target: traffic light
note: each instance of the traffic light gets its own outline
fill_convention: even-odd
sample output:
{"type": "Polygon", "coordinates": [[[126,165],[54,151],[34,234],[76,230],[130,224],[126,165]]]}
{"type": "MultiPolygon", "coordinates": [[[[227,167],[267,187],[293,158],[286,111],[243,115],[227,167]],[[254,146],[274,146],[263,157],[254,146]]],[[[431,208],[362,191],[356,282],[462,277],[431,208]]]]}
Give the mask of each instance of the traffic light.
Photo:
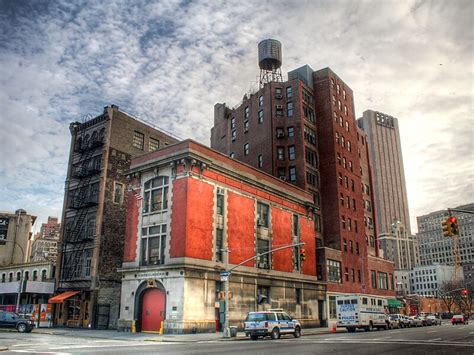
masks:
{"type": "Polygon", "coordinates": [[[442,223],[443,236],[446,237],[448,237],[452,236],[451,227],[450,217],[444,221],[442,223]]]}
{"type": "Polygon", "coordinates": [[[300,251],[300,259],[302,262],[306,260],[306,253],[304,248],[301,248],[300,251]]]}
{"type": "Polygon", "coordinates": [[[463,289],[462,291],[462,295],[465,297],[467,297],[469,292],[467,289],[463,289]]]}
{"type": "Polygon", "coordinates": [[[448,220],[450,224],[451,235],[458,235],[459,233],[459,227],[457,218],[454,216],[452,216],[448,218],[448,220]]]}

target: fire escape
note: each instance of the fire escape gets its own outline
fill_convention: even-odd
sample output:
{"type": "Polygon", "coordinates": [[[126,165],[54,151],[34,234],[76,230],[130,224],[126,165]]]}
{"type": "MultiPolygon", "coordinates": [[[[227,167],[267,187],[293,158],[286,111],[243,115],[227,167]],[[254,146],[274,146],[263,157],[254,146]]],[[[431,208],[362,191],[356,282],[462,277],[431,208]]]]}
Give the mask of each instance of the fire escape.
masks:
{"type": "Polygon", "coordinates": [[[95,230],[94,224],[94,233],[90,233],[87,218],[88,214],[92,208],[98,205],[99,188],[97,184],[91,184],[92,179],[100,173],[100,157],[93,157],[98,148],[103,146],[103,138],[94,133],[89,141],[85,141],[85,128],[79,127],[82,131],[78,136],[75,146],[75,153],[80,155],[78,162],[73,169],[72,178],[78,181],[76,188],[68,191],[68,204],[67,208],[76,210],[76,214],[66,227],[61,250],[62,250],[60,284],[62,288],[67,283],[73,281],[81,281],[85,279],[83,272],[84,252],[94,238],[95,230]]]}

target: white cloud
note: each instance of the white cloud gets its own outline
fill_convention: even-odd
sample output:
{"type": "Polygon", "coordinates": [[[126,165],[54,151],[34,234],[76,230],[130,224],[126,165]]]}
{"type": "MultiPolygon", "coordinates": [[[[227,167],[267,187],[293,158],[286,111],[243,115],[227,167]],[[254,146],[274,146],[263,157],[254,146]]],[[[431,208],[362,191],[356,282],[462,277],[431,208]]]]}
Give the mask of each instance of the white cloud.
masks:
{"type": "Polygon", "coordinates": [[[435,210],[473,201],[473,66],[472,29],[473,3],[469,1],[404,1],[269,1],[253,2],[231,1],[184,1],[109,1],[12,2],[0,5],[0,98],[2,130],[0,134],[2,197],[0,210],[23,208],[45,220],[48,214],[60,215],[69,145],[68,123],[89,114],[98,114],[104,106],[112,103],[183,138],[190,137],[208,145],[213,118],[213,104],[222,101],[233,107],[258,77],[257,44],[263,38],[278,38],[283,44],[283,70],[287,71],[307,63],[315,70],[329,66],[354,90],[356,110],[359,117],[365,109],[375,109],[397,117],[400,123],[412,225],[417,226],[413,217],[435,210]]]}

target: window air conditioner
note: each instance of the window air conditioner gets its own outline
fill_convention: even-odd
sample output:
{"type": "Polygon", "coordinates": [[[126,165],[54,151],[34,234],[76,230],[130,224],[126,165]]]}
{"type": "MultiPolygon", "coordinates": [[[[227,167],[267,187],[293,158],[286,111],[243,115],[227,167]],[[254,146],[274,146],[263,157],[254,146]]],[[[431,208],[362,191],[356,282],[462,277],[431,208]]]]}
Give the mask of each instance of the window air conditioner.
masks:
{"type": "Polygon", "coordinates": [[[276,109],[283,109],[283,105],[276,105],[276,109]]]}
{"type": "Polygon", "coordinates": [[[277,138],[283,138],[284,137],[284,133],[282,132],[278,132],[277,134],[277,138]]]}
{"type": "Polygon", "coordinates": [[[279,178],[284,181],[288,180],[287,179],[286,176],[280,176],[279,178]]]}
{"type": "Polygon", "coordinates": [[[258,262],[258,268],[262,268],[266,269],[268,268],[268,264],[264,262],[260,262],[259,264],[258,262]]]}
{"type": "Polygon", "coordinates": [[[281,94],[277,94],[276,93],[275,98],[280,99],[284,98],[283,97],[281,94]]]}
{"type": "Polygon", "coordinates": [[[262,219],[258,219],[257,221],[257,225],[260,226],[264,226],[265,225],[265,221],[262,219]]]}

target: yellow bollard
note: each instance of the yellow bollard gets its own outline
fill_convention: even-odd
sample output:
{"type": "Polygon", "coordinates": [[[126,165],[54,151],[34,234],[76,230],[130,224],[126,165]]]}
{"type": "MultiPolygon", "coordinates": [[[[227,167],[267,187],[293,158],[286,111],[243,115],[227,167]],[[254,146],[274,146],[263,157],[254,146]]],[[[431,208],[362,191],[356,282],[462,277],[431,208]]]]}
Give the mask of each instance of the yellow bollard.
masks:
{"type": "Polygon", "coordinates": [[[131,329],[131,333],[136,333],[136,322],[134,319],[132,322],[131,329]]]}
{"type": "Polygon", "coordinates": [[[164,323],[162,320],[160,324],[160,329],[159,334],[162,335],[163,335],[164,329],[164,323]]]}

